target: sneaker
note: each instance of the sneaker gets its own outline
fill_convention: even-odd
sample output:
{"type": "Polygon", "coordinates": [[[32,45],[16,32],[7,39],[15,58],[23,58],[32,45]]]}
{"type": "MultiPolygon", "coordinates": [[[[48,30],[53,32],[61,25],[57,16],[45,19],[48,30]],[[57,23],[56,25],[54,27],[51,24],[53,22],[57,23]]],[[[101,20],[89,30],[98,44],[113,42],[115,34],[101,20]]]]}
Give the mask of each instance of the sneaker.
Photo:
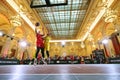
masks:
{"type": "Polygon", "coordinates": [[[50,65],[50,58],[48,58],[48,62],[50,65]]]}
{"type": "Polygon", "coordinates": [[[29,65],[31,65],[33,63],[30,61],[29,65]]]}
{"type": "Polygon", "coordinates": [[[35,57],[34,61],[34,65],[37,65],[37,59],[35,57]]]}
{"type": "Polygon", "coordinates": [[[42,60],[43,64],[47,64],[44,58],[42,58],[42,60]]]}
{"type": "Polygon", "coordinates": [[[40,64],[40,62],[42,61],[38,60],[38,64],[40,64]]]}

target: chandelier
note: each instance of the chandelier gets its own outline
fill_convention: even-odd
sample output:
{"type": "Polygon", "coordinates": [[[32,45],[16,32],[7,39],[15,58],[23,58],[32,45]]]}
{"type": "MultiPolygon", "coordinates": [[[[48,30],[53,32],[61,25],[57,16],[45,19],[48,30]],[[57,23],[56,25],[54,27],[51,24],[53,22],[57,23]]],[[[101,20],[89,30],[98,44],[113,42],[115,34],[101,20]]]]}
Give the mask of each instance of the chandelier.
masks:
{"type": "Polygon", "coordinates": [[[109,23],[110,22],[114,22],[117,18],[117,11],[113,10],[110,9],[112,8],[106,8],[106,11],[104,15],[105,21],[105,22],[109,23]]]}
{"type": "Polygon", "coordinates": [[[18,16],[13,16],[10,18],[10,22],[13,26],[17,27],[22,25],[22,21],[20,17],[20,15],[16,15],[18,16]]]}

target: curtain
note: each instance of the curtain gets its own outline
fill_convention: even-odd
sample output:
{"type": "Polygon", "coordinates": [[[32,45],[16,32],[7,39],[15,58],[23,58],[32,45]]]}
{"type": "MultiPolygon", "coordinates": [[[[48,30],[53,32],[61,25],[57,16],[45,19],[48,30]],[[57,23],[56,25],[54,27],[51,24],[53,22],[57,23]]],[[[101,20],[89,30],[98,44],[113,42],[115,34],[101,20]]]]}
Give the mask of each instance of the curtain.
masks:
{"type": "Polygon", "coordinates": [[[105,53],[106,57],[109,57],[110,56],[109,51],[107,47],[107,45],[103,44],[104,46],[105,53]]]}
{"type": "Polygon", "coordinates": [[[112,41],[112,42],[116,55],[120,55],[120,49],[119,42],[117,36],[118,35],[112,35],[111,39],[112,41]]]}

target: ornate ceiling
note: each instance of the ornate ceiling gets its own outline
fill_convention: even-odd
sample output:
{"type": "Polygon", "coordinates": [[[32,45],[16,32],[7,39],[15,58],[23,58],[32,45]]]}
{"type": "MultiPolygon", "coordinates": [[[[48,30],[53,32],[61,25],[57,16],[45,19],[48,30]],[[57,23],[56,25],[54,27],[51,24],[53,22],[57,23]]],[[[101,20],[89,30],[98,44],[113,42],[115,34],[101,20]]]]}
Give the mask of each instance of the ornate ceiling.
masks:
{"type": "MultiPolygon", "coordinates": [[[[82,23],[85,16],[90,3],[90,0],[68,0],[68,4],[66,5],[53,6],[49,7],[36,7],[34,8],[39,16],[39,17],[50,32],[52,37],[55,39],[75,39],[76,35],[77,35],[82,23]]],[[[32,0],[34,1],[33,4],[36,5],[41,4],[39,5],[44,5],[46,3],[45,0],[32,0]]],[[[66,1],[64,0],[50,0],[51,2],[51,4],[59,4],[61,2],[66,1]]]]}
{"type": "MultiPolygon", "coordinates": [[[[78,0],[68,0],[68,5],[56,6],[49,7],[35,8],[30,8],[31,0],[13,0],[19,8],[19,10],[17,11],[14,9],[12,9],[16,7],[10,7],[14,4],[10,4],[6,1],[10,1],[13,2],[10,0],[1,0],[0,7],[0,30],[4,30],[9,31],[10,25],[9,20],[11,16],[14,16],[18,14],[20,15],[23,14],[29,19],[31,23],[26,22],[25,19],[22,18],[24,25],[21,26],[27,26],[23,29],[21,28],[22,32],[27,31],[28,34],[33,34],[34,36],[33,30],[34,32],[34,25],[36,22],[40,22],[41,26],[45,28],[45,29],[47,33],[47,29],[50,32],[53,40],[60,40],[64,39],[68,40],[75,39],[80,39],[84,38],[84,37],[88,31],[90,32],[93,30],[89,28],[91,27],[89,26],[94,25],[93,29],[94,28],[97,23],[98,23],[102,16],[100,17],[98,17],[100,12],[101,12],[103,5],[104,7],[105,2],[102,1],[110,2],[115,1],[117,0],[114,0],[78,0]],[[97,22],[95,22],[96,18],[99,18],[97,22]],[[96,24],[92,24],[92,23],[96,23],[96,24]]],[[[42,1],[36,0],[35,1],[40,4],[45,4],[45,0],[40,0],[42,1]]],[[[53,3],[58,3],[60,0],[50,0],[53,3]]],[[[19,33],[19,31],[16,31],[16,33],[19,33]]],[[[26,34],[22,33],[20,33],[24,35],[26,34]]],[[[64,1],[65,0],[61,0],[62,1],[64,1]]],[[[34,4],[36,4],[35,2],[34,4]]],[[[41,27],[40,28],[41,30],[41,27]]]]}

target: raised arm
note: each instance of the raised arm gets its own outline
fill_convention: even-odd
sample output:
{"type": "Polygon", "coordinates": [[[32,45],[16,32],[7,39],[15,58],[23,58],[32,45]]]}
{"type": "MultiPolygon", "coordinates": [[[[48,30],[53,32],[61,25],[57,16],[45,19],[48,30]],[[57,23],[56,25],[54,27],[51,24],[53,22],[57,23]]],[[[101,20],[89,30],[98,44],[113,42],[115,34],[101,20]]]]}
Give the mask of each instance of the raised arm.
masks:
{"type": "Polygon", "coordinates": [[[37,35],[37,28],[35,26],[35,32],[37,35]]]}
{"type": "Polygon", "coordinates": [[[43,34],[41,35],[45,37],[45,31],[43,26],[42,28],[43,34]]]}
{"type": "Polygon", "coordinates": [[[37,35],[37,28],[40,24],[41,23],[37,22],[35,24],[35,32],[37,35]]]}

